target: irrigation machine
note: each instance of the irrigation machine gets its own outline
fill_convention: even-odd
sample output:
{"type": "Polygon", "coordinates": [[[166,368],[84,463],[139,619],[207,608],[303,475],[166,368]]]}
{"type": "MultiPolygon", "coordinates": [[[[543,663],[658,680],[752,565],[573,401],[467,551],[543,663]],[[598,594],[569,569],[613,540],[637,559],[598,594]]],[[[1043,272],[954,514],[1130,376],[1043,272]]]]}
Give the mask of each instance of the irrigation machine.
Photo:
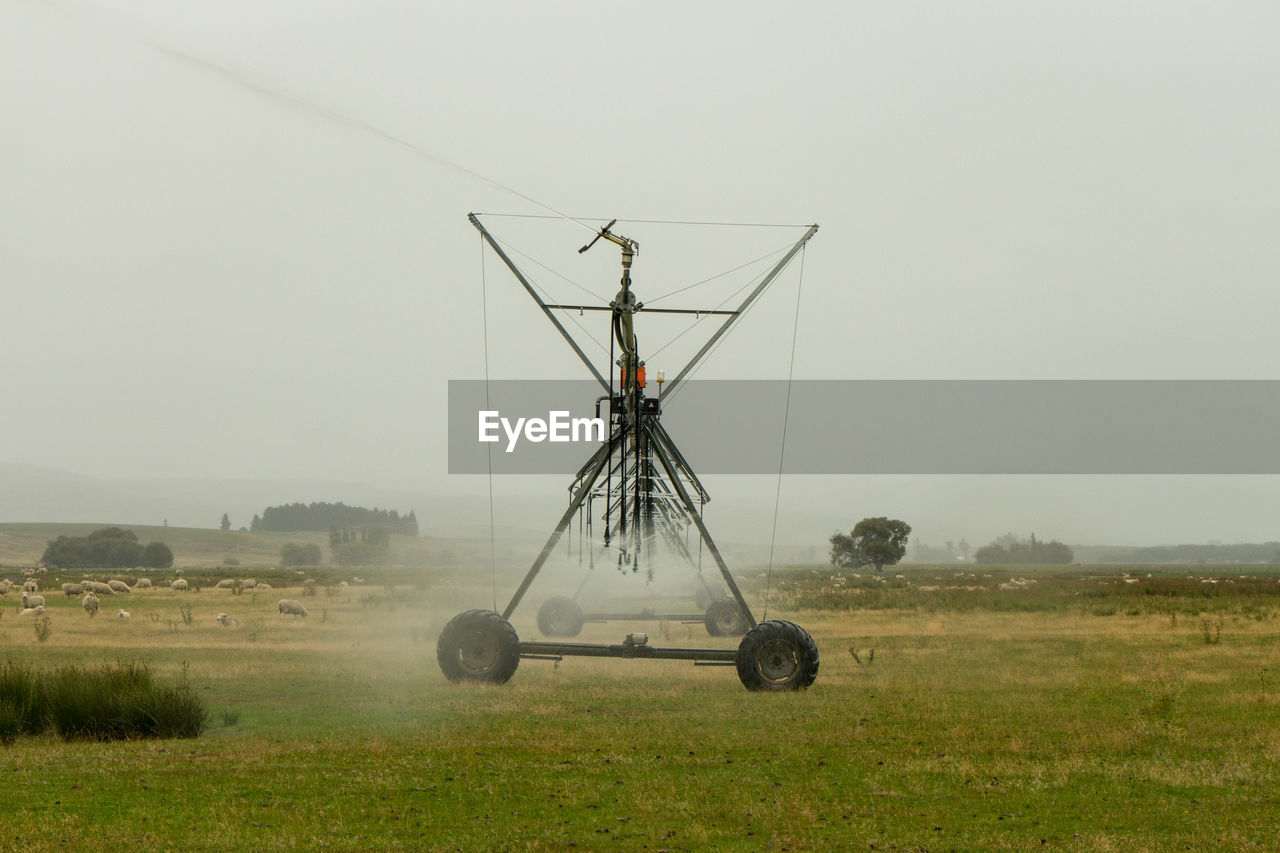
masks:
{"type": "Polygon", "coordinates": [[[646,308],[632,289],[631,268],[640,248],[634,240],[612,231],[617,219],[600,228],[581,254],[603,239],[621,250],[621,288],[609,304],[561,304],[545,300],[475,213],[468,219],[603,388],[595,409],[607,408],[607,436],[570,482],[568,506],[503,611],[478,609],[461,612],[445,625],[438,639],[437,659],[449,681],[503,683],[511,678],[522,659],[559,661],[568,656],[691,661],[698,666],[734,666],[747,690],[778,691],[805,690],[815,681],[820,654],[810,635],[796,623],[780,620],[757,621],[704,522],[702,510],[710,495],[661,422],[663,404],[818,231],[813,224],[735,308],[646,308]],[[589,537],[601,507],[602,548],[615,549],[618,569],[639,572],[642,555],[661,543],[695,570],[697,613],[629,613],[584,612],[579,602],[591,571],[573,594],[544,600],[536,617],[540,633],[549,638],[573,638],[587,622],[662,620],[703,624],[710,636],[742,636],[737,648],[678,648],[654,646],[646,633],[630,633],[618,644],[520,640],[510,620],[576,515],[589,537]],[[657,376],[658,394],[651,396],[635,333],[637,314],[723,315],[721,324],[673,379],[657,376]],[[609,377],[603,375],[556,316],[562,312],[608,312],[612,347],[609,377]],[[694,532],[716,567],[725,589],[720,592],[703,577],[686,535],[694,532]]]}

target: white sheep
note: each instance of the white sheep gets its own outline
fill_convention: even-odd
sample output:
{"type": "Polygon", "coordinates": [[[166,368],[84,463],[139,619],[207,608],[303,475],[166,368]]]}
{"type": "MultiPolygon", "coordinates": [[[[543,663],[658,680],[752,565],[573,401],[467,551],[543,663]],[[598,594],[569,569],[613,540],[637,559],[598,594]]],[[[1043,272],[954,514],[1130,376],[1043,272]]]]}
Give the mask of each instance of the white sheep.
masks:
{"type": "Polygon", "coordinates": [[[82,599],[82,607],[90,617],[96,616],[99,610],[99,600],[96,594],[90,591],[86,593],[82,599]]]}
{"type": "Polygon", "coordinates": [[[113,579],[107,582],[108,586],[113,592],[126,594],[131,593],[130,587],[122,581],[113,579]]]}
{"type": "Polygon", "coordinates": [[[235,585],[236,581],[233,579],[226,578],[218,581],[215,585],[215,589],[233,589],[235,585]]]}
{"type": "Polygon", "coordinates": [[[30,595],[25,592],[22,595],[22,604],[23,608],[30,608],[43,607],[45,604],[45,597],[41,595],[30,595]]]}
{"type": "Polygon", "coordinates": [[[188,582],[182,578],[178,578],[171,582],[170,586],[171,590],[178,591],[186,591],[188,588],[188,582]]]}
{"type": "Polygon", "coordinates": [[[84,589],[97,595],[114,595],[115,591],[106,583],[95,581],[85,581],[83,584],[84,589]]]}
{"type": "Polygon", "coordinates": [[[262,590],[269,590],[273,587],[269,583],[265,582],[260,582],[256,584],[255,589],[262,590]]]}
{"type": "Polygon", "coordinates": [[[122,609],[119,609],[117,613],[117,618],[120,619],[127,620],[131,618],[130,612],[122,609]]]}
{"type": "Polygon", "coordinates": [[[21,617],[32,616],[37,616],[43,614],[46,609],[43,605],[37,607],[24,609],[20,610],[18,615],[21,617]]]}
{"type": "Polygon", "coordinates": [[[254,589],[257,585],[256,581],[252,579],[245,579],[241,581],[242,589],[254,589]]]}
{"type": "Polygon", "coordinates": [[[139,578],[135,584],[134,589],[148,589],[152,588],[152,581],[148,578],[139,578]]]}
{"type": "Polygon", "coordinates": [[[33,579],[28,579],[23,584],[22,591],[33,593],[38,592],[39,586],[37,581],[33,579]]]}
{"type": "Polygon", "coordinates": [[[61,587],[63,594],[67,597],[73,597],[81,595],[85,592],[84,585],[81,583],[63,583],[61,587]]]}
{"type": "Polygon", "coordinates": [[[299,601],[292,599],[282,599],[278,601],[278,611],[280,615],[296,615],[306,617],[308,614],[306,607],[299,601]]]}
{"type": "Polygon", "coordinates": [[[8,592],[13,586],[12,582],[7,579],[0,579],[0,594],[4,594],[8,592]]]}
{"type": "Polygon", "coordinates": [[[220,613],[215,619],[225,627],[239,627],[242,621],[225,613],[220,613]]]}

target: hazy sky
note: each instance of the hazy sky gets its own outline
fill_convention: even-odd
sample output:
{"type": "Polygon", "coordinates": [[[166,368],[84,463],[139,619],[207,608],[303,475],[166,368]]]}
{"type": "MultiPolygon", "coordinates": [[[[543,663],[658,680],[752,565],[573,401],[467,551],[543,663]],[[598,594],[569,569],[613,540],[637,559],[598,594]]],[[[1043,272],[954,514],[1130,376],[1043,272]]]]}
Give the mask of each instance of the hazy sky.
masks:
{"type": "MultiPolygon", "coordinates": [[[[572,216],[821,224],[805,258],[795,375],[816,378],[1280,378],[1274,323],[1280,314],[1280,7],[1275,3],[638,3],[226,2],[214,4],[0,0],[0,291],[3,295],[1,459],[109,477],[324,477],[439,493],[484,489],[483,482],[446,476],[445,381],[483,376],[480,245],[466,212],[546,213],[545,209],[439,162],[446,159],[572,216]]],[[[845,495],[835,519],[887,512],[928,518],[937,539],[993,535],[1031,523],[1049,535],[1112,538],[1115,514],[1130,513],[1139,539],[1279,538],[1276,479],[982,478],[867,480],[836,478],[787,485],[784,505],[800,516],[845,495]]],[[[637,289],[644,299],[760,256],[796,239],[796,231],[694,229],[635,224],[637,289]]],[[[485,262],[492,375],[581,377],[575,359],[491,256],[485,262]]],[[[799,269],[794,269],[706,367],[704,376],[785,378],[799,269]]],[[[588,232],[562,220],[487,220],[533,257],[605,298],[616,289],[616,250],[575,254],[588,232]]],[[[504,478],[499,489],[524,492],[542,485],[504,478]]]]}

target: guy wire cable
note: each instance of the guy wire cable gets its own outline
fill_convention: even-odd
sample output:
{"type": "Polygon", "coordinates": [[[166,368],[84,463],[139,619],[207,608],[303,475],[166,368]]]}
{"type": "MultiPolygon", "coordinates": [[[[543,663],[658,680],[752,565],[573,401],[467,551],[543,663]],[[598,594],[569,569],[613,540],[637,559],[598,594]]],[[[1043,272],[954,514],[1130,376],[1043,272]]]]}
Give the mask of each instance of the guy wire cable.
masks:
{"type": "Polygon", "coordinates": [[[781,441],[774,510],[764,604],[762,616],[766,620],[771,591],[771,579],[780,502],[780,494],[785,456],[786,440],[797,337],[800,302],[803,285],[804,264],[807,247],[802,247],[793,330],[793,337],[786,390],[786,402],[784,408],[784,420],[781,441]]]}

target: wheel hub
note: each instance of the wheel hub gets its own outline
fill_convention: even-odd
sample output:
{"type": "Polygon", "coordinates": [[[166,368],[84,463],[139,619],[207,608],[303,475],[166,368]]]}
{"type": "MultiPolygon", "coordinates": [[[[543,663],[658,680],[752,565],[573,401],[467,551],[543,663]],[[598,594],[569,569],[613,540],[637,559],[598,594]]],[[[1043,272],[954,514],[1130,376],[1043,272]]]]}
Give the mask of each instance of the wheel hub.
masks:
{"type": "Polygon", "coordinates": [[[549,614],[549,623],[555,630],[556,634],[566,634],[571,632],[574,626],[574,621],[570,612],[565,608],[557,608],[549,614]]]}
{"type": "Polygon", "coordinates": [[[773,639],[763,645],[757,655],[757,666],[762,676],[769,681],[775,683],[784,683],[794,676],[799,664],[795,651],[790,644],[780,639],[773,639]]]}
{"type": "Polygon", "coordinates": [[[483,632],[470,632],[462,638],[458,648],[459,661],[468,670],[474,672],[483,672],[493,667],[500,658],[500,649],[497,637],[491,634],[483,632]]]}

